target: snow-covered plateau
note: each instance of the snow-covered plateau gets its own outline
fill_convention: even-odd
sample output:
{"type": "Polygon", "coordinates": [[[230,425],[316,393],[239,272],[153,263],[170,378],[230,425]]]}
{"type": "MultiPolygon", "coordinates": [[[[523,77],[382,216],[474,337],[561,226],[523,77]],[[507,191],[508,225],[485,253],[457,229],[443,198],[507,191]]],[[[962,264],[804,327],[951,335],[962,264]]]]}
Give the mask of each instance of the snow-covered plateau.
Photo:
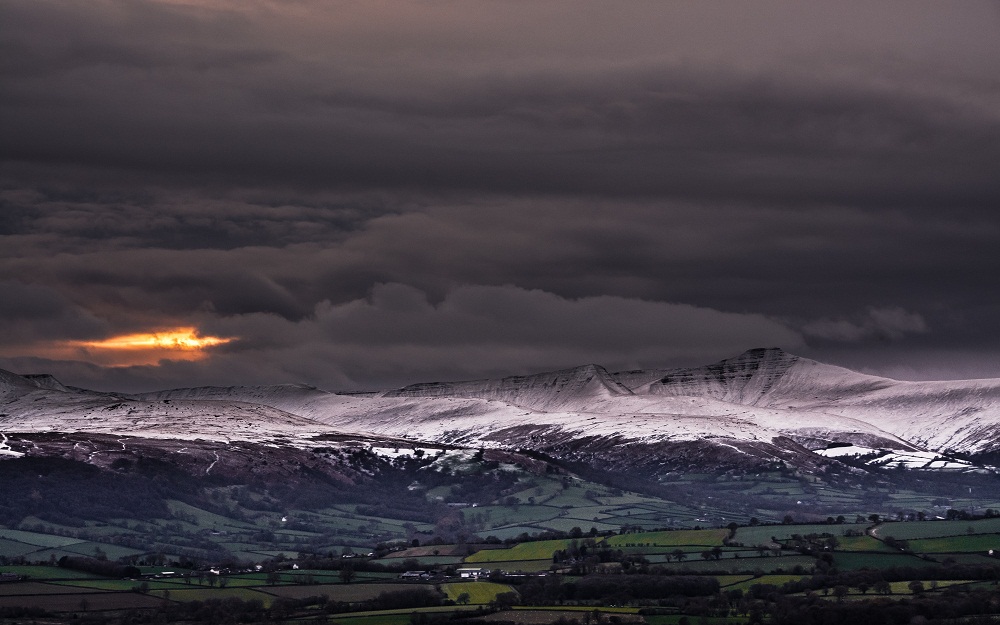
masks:
{"type": "Polygon", "coordinates": [[[630,456],[647,465],[709,460],[717,464],[778,460],[801,464],[843,455],[851,444],[859,455],[878,454],[884,463],[928,470],[970,470],[976,467],[954,455],[1000,451],[1000,380],[909,382],[871,376],[788,354],[778,349],[756,349],[717,363],[695,368],[609,372],[596,364],[541,374],[478,381],[426,383],[372,393],[341,394],[299,385],[186,388],[136,395],[100,393],[67,388],[49,376],[23,376],[0,370],[0,455],[21,453],[7,442],[7,436],[49,432],[81,433],[161,439],[308,446],[325,437],[368,437],[377,451],[392,456],[403,445],[528,449],[559,457],[612,464],[630,456]]]}

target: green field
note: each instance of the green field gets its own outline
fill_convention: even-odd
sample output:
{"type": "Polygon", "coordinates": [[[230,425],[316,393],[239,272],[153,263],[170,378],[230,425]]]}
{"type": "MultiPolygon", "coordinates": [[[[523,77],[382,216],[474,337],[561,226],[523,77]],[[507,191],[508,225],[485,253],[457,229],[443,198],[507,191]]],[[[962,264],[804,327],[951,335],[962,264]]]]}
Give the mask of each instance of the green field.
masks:
{"type": "Polygon", "coordinates": [[[833,559],[839,569],[843,570],[864,569],[862,568],[877,569],[900,567],[915,567],[934,566],[936,563],[929,562],[912,555],[897,553],[851,553],[833,553],[833,559]]]}
{"type": "Polygon", "coordinates": [[[1000,533],[1000,518],[993,518],[968,521],[959,520],[951,521],[943,521],[939,520],[931,521],[899,523],[882,523],[876,530],[877,536],[882,537],[891,536],[897,539],[907,540],[964,535],[1000,533]]]}
{"type": "Polygon", "coordinates": [[[897,550],[876,539],[866,535],[864,536],[841,536],[837,537],[838,545],[836,550],[847,551],[867,551],[896,552],[897,550]]]}
{"type": "Polygon", "coordinates": [[[572,543],[570,539],[551,540],[522,543],[510,548],[502,549],[487,549],[479,551],[467,557],[464,562],[471,564],[534,560],[546,560],[550,562],[555,551],[565,549],[572,543]]]}
{"type": "Polygon", "coordinates": [[[482,581],[473,581],[442,584],[442,590],[450,600],[457,601],[458,597],[464,593],[468,594],[470,598],[469,603],[474,605],[479,604],[487,604],[495,599],[498,594],[515,591],[511,586],[504,584],[482,581]]]}
{"type": "Polygon", "coordinates": [[[911,550],[918,553],[978,553],[985,554],[994,549],[1000,554],[1000,534],[976,534],[974,535],[950,536],[946,537],[911,540],[907,542],[911,550]]]}
{"type": "Polygon", "coordinates": [[[27,531],[0,528],[0,537],[12,541],[44,548],[52,548],[63,547],[86,541],[79,539],[27,531]]]}

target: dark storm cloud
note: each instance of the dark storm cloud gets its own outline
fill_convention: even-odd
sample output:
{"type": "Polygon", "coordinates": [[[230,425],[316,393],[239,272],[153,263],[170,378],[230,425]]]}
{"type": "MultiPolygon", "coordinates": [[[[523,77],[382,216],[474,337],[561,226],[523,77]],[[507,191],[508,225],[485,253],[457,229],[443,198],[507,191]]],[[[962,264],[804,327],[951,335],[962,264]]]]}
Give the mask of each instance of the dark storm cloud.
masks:
{"type": "MultiPolygon", "coordinates": [[[[296,321],[265,313],[201,319],[204,331],[215,335],[241,337],[237,342],[217,349],[211,361],[175,363],[123,368],[110,374],[123,388],[152,388],[169,386],[182,374],[214,384],[240,384],[252,379],[273,382],[308,382],[329,388],[351,388],[401,385],[432,372],[451,379],[520,373],[598,362],[614,368],[673,364],[709,354],[714,359],[742,350],[747,341],[793,349],[802,345],[799,333],[761,315],[728,313],[690,306],[605,296],[569,300],[546,292],[507,287],[459,286],[443,300],[433,305],[424,292],[402,284],[377,284],[368,297],[339,304],[321,302],[310,317],[296,321]]],[[[116,388],[92,369],[78,363],[9,359],[17,367],[33,366],[93,381],[101,387],[116,388]]]]}
{"type": "MultiPolygon", "coordinates": [[[[512,16],[498,7],[449,7],[449,21],[436,25],[433,9],[409,25],[371,9],[299,5],[320,27],[281,9],[187,10],[166,4],[98,4],[98,9],[15,3],[7,37],[18,46],[8,71],[7,110],[18,120],[5,131],[7,155],[17,160],[75,163],[237,181],[265,180],[346,186],[470,188],[496,192],[572,192],[761,198],[768,201],[839,200],[873,203],[926,201],[928,195],[975,202],[996,189],[985,177],[1000,154],[1000,135],[988,93],[997,86],[949,73],[991,70],[995,64],[979,58],[973,68],[938,61],[931,50],[909,45],[907,65],[878,57],[852,58],[821,38],[813,49],[796,37],[783,55],[770,43],[750,39],[775,28],[764,14],[755,18],[762,32],[718,31],[738,19],[710,12],[701,20],[683,14],[697,11],[614,9],[621,34],[608,35],[603,24],[566,13],[512,16]],[[581,30],[578,38],[540,28],[565,21],[581,30]],[[676,18],[695,23],[695,33],[679,31],[676,18]],[[503,21],[520,27],[519,38],[503,32],[503,21]],[[476,12],[504,20],[490,29],[476,12]],[[238,52],[257,60],[233,64],[238,52]],[[283,29],[301,28],[299,40],[283,29]],[[726,51],[746,58],[725,58],[726,51]]],[[[857,35],[858,55],[875,53],[875,43],[857,35]]],[[[975,45],[957,48],[971,57],[975,45]]]]}
{"type": "Polygon", "coordinates": [[[241,340],[204,361],[115,370],[49,362],[74,377],[134,387],[178,383],[305,380],[357,387],[388,381],[500,373],[589,362],[652,365],[720,357],[769,342],[879,370],[912,356],[937,371],[968,371],[959,354],[981,363],[1000,350],[1000,297],[983,279],[999,274],[1000,132],[1000,15],[992,4],[839,3],[830,6],[793,3],[438,3],[190,0],[141,2],[12,0],[0,20],[0,264],[20,304],[0,310],[15,322],[3,337],[7,344],[188,324],[241,340]],[[947,367],[932,361],[947,348],[947,367]]]}

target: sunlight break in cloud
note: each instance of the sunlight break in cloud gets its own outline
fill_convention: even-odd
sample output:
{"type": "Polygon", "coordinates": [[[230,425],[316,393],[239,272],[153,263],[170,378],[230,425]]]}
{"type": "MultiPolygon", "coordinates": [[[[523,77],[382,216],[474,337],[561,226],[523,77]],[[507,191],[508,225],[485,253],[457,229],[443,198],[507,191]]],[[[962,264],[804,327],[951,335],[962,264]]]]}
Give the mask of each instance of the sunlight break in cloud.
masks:
{"type": "Polygon", "coordinates": [[[111,337],[106,339],[89,341],[67,341],[62,346],[75,351],[81,359],[108,366],[127,366],[141,364],[153,364],[162,359],[175,360],[201,360],[208,357],[208,349],[234,341],[232,337],[201,336],[195,327],[181,327],[154,332],[129,334],[111,337]]]}

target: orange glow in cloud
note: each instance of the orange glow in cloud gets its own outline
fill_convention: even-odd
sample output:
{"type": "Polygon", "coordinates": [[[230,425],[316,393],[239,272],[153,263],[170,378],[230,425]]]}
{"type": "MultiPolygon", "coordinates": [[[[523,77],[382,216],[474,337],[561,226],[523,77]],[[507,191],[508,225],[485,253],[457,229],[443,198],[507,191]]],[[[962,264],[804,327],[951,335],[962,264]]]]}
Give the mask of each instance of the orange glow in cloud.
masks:
{"type": "Polygon", "coordinates": [[[201,360],[208,357],[208,349],[234,341],[236,339],[200,335],[195,327],[182,327],[162,331],[122,335],[94,341],[73,341],[64,343],[63,347],[74,351],[77,358],[108,366],[125,366],[145,364],[155,364],[162,359],[173,360],[201,360]]]}
{"type": "Polygon", "coordinates": [[[197,350],[230,342],[234,339],[198,335],[196,328],[189,327],[160,332],[124,335],[98,341],[85,341],[73,342],[78,346],[102,349],[116,349],[120,350],[143,349],[160,349],[197,350]]]}

